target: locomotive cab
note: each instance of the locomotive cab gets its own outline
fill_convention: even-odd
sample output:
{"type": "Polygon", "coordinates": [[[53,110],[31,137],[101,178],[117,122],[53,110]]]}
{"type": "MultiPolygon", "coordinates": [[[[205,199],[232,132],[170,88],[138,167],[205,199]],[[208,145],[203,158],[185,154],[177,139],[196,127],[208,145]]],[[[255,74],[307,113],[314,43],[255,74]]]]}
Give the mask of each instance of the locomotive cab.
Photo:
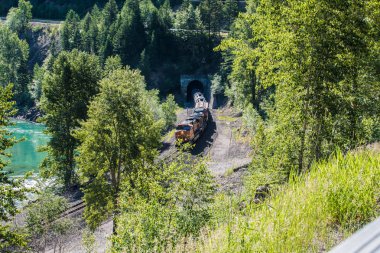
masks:
{"type": "Polygon", "coordinates": [[[190,122],[186,121],[181,123],[176,127],[175,136],[176,140],[181,140],[182,142],[186,142],[191,141],[194,137],[194,128],[193,124],[190,124],[193,122],[190,122]]]}

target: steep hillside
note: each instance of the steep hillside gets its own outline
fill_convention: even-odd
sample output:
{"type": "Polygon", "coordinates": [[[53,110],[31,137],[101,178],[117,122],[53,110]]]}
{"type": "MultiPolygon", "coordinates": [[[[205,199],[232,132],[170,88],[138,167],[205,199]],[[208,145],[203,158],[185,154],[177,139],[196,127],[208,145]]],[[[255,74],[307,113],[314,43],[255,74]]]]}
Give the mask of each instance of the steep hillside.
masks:
{"type": "Polygon", "coordinates": [[[197,242],[192,251],[197,248],[197,252],[325,252],[380,214],[379,202],[380,196],[379,188],[380,176],[380,156],[375,146],[372,151],[361,151],[345,155],[339,153],[326,162],[321,162],[314,165],[310,173],[300,176],[291,176],[289,183],[271,191],[271,197],[262,202],[249,200],[249,194],[242,203],[242,199],[234,201],[223,199],[218,206],[215,217],[221,217],[220,223],[216,223],[215,230],[206,230],[201,243],[197,242]]]}

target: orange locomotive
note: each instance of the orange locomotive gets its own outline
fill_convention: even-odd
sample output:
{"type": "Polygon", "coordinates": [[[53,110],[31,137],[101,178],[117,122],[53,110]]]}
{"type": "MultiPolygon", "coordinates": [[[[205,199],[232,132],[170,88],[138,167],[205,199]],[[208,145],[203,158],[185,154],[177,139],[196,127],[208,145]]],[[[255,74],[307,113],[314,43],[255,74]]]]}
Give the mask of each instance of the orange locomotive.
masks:
{"type": "Polygon", "coordinates": [[[190,116],[184,121],[177,125],[175,133],[175,137],[177,141],[194,143],[206,129],[209,116],[208,103],[201,92],[196,89],[193,93],[194,102],[195,104],[194,113],[190,116]]]}

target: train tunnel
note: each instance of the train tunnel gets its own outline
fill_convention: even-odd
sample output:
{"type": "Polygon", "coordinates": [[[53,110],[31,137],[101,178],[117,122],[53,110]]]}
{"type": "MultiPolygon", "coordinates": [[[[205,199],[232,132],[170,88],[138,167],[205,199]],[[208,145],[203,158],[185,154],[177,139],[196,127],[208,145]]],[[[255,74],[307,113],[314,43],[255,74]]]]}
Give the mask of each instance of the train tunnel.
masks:
{"type": "Polygon", "coordinates": [[[187,102],[191,102],[193,101],[192,92],[194,89],[198,89],[199,90],[203,93],[204,93],[204,88],[203,83],[197,80],[194,80],[190,82],[187,87],[187,102]]]}

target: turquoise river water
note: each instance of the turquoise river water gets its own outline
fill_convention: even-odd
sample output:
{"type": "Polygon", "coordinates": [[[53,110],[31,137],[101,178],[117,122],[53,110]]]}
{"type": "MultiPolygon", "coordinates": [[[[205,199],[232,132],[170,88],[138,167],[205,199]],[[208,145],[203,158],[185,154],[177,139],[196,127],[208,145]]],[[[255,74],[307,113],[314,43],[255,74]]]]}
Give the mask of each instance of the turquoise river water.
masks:
{"type": "Polygon", "coordinates": [[[21,175],[29,171],[38,172],[38,168],[40,164],[45,157],[47,153],[38,152],[38,147],[44,145],[49,141],[49,137],[42,132],[45,128],[45,125],[29,122],[28,121],[14,120],[15,125],[8,127],[9,131],[17,138],[25,138],[25,140],[14,145],[10,150],[12,156],[10,159],[11,164],[7,166],[7,169],[13,171],[14,176],[21,175]]]}

